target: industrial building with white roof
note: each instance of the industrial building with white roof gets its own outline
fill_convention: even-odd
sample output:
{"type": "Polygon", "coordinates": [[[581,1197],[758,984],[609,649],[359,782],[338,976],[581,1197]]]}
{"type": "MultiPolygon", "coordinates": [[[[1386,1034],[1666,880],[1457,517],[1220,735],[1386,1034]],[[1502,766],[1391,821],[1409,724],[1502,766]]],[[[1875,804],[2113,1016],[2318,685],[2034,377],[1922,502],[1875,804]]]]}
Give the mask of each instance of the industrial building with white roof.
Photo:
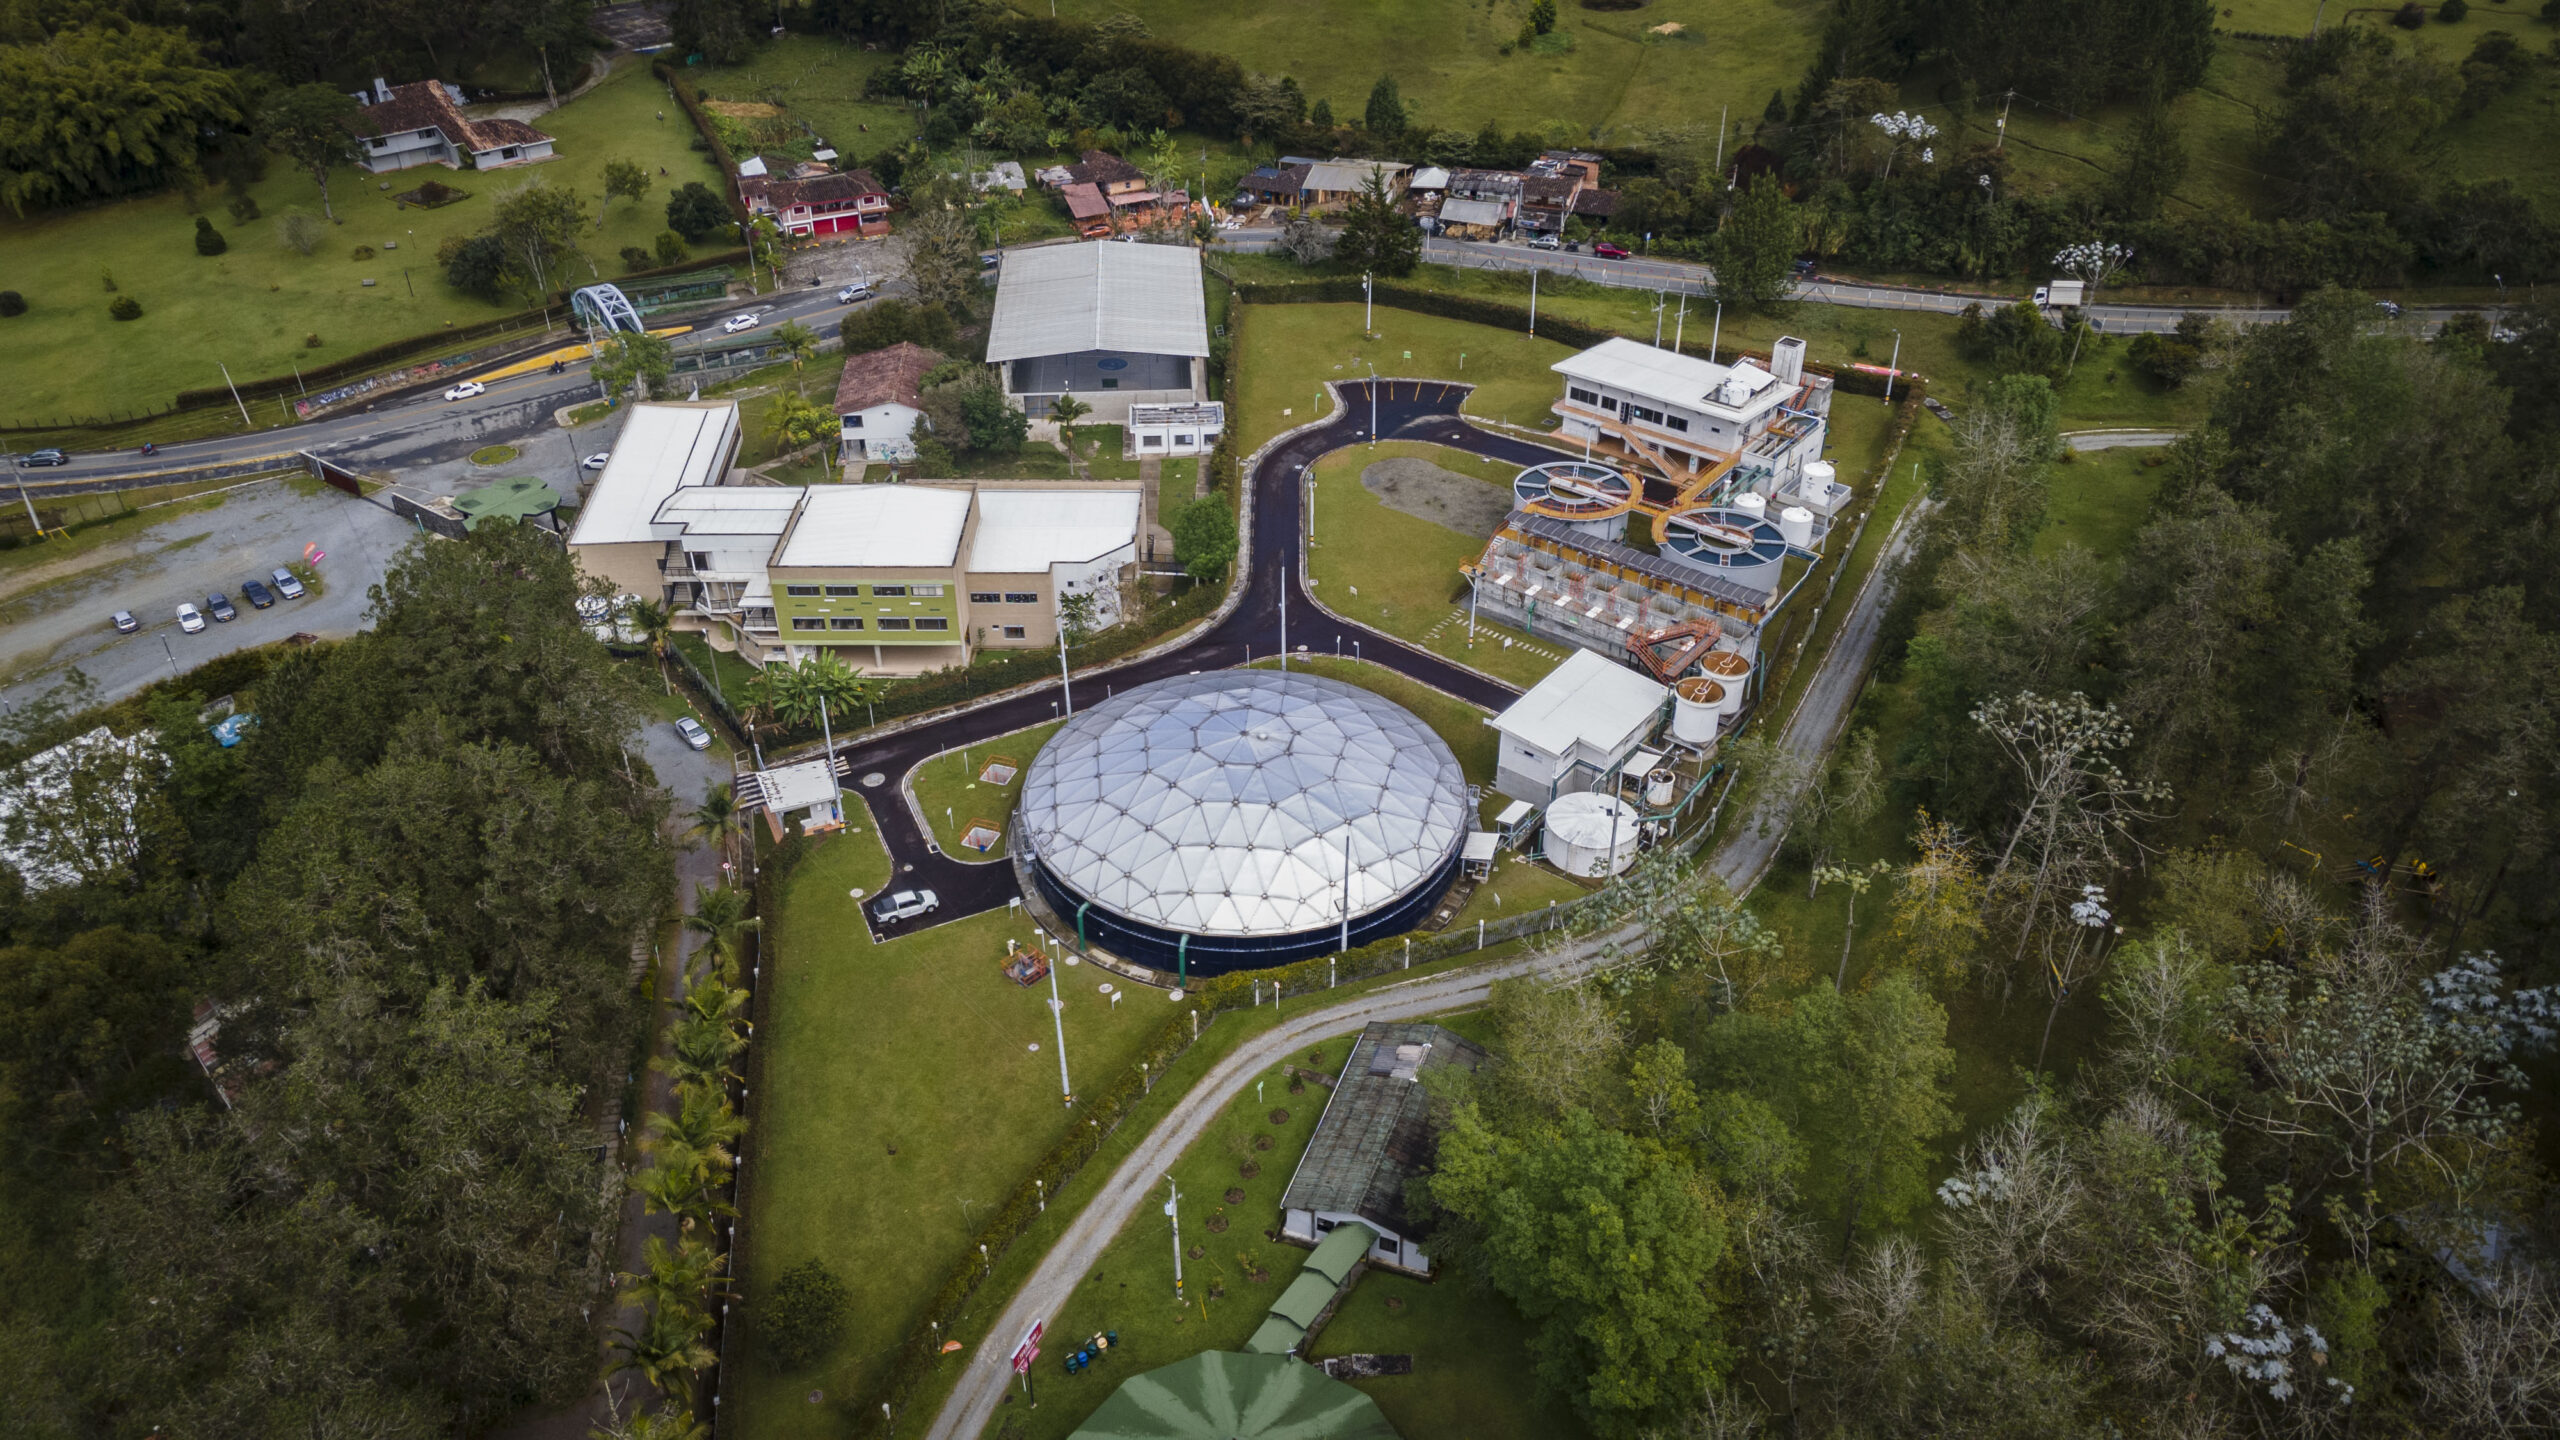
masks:
{"type": "Polygon", "coordinates": [[[1062,599],[1090,594],[1097,628],[1118,622],[1121,583],[1136,562],[1141,495],[1137,486],[966,481],[788,487],[729,481],[739,426],[733,403],[636,405],[605,469],[594,481],[568,545],[589,573],[607,579],[619,593],[666,602],[680,629],[701,630],[756,664],[776,657],[794,661],[824,650],[859,670],[912,674],[965,662],[978,647],[1041,648],[1056,644],[1062,599]]]}
{"type": "Polygon", "coordinates": [[[1197,405],[1206,401],[1205,362],[1210,351],[1200,253],[1185,246],[1109,242],[1046,246],[1008,252],[1002,265],[985,359],[998,368],[1005,392],[1015,405],[1034,417],[1046,416],[1059,396],[1071,394],[1090,409],[1090,420],[1098,424],[1125,423],[1131,405],[1197,405]]]}

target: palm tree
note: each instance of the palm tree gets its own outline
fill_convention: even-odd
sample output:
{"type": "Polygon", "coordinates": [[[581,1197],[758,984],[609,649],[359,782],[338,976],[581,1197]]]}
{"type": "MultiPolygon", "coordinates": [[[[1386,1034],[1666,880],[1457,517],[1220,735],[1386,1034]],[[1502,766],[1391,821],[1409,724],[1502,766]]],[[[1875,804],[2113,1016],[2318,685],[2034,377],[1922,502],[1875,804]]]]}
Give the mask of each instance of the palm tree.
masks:
{"type": "Polygon", "coordinates": [[[643,1410],[626,1419],[621,1417],[610,1390],[607,1386],[608,1418],[590,1427],[589,1440],[710,1440],[710,1428],[690,1414],[671,1404],[652,1411],[643,1410]]]}
{"type": "Polygon", "coordinates": [[[698,889],[694,912],[684,917],[684,927],[707,938],[723,980],[733,984],[743,955],[745,936],[760,929],[759,919],[746,913],[750,898],[744,890],[726,885],[698,889]]]}
{"type": "Polygon", "coordinates": [[[697,1373],[718,1360],[707,1341],[709,1318],[691,1307],[661,1306],[651,1311],[638,1330],[614,1328],[613,1349],[633,1368],[638,1369],[660,1393],[689,1410],[693,1404],[697,1373]]]}
{"type": "Polygon", "coordinates": [[[677,1307],[692,1308],[704,1306],[710,1299],[727,1298],[732,1294],[724,1285],[725,1258],[695,1236],[682,1236],[673,1247],[660,1237],[651,1236],[644,1246],[644,1271],[621,1274],[623,1300],[649,1308],[677,1307]]]}
{"type": "Polygon", "coordinates": [[[662,1165],[700,1166],[707,1181],[730,1172],[735,1165],[734,1144],[746,1132],[748,1121],[736,1114],[716,1085],[679,1086],[680,1107],[674,1112],[661,1111],[650,1114],[641,1147],[662,1165]]]}
{"type": "Polygon", "coordinates": [[[687,1020],[722,1023],[734,1028],[741,1019],[748,997],[747,993],[715,979],[707,979],[689,990],[684,1001],[687,1020]]]}
{"type": "Polygon", "coordinates": [[[752,833],[753,813],[739,808],[733,784],[729,782],[712,782],[707,789],[703,803],[691,812],[690,820],[684,832],[685,838],[718,844],[725,859],[734,859],[732,852],[735,843],[752,833]]]}
{"type": "Polygon", "coordinates": [[[690,1231],[698,1221],[729,1211],[728,1207],[713,1196],[703,1175],[691,1173],[684,1167],[661,1164],[648,1167],[631,1174],[628,1183],[632,1192],[642,1196],[646,1213],[665,1213],[678,1216],[682,1230],[690,1231]]]}
{"type": "Polygon", "coordinates": [[[772,679],[774,713],[787,723],[806,727],[819,724],[823,714],[828,724],[838,723],[870,699],[870,683],[830,654],[823,651],[793,666],[768,666],[765,673],[770,676],[777,668],[784,672],[772,679]]]}
{"type": "Polygon", "coordinates": [[[1061,394],[1051,402],[1052,416],[1058,423],[1062,440],[1066,441],[1072,455],[1072,430],[1077,421],[1092,413],[1092,407],[1071,394],[1061,394]]]}
{"type": "Polygon", "coordinates": [[[806,362],[815,357],[820,347],[820,341],[816,333],[795,321],[787,321],[771,332],[769,343],[786,354],[795,372],[795,391],[801,391],[801,376],[806,362]]]}
{"type": "Polygon", "coordinates": [[[670,1053],[653,1062],[680,1085],[715,1083],[731,1076],[729,1064],[745,1047],[746,1041],[732,1020],[691,1014],[678,1021],[670,1033],[670,1053]]]}
{"type": "Polygon", "coordinates": [[[823,474],[831,474],[830,462],[824,441],[840,432],[841,420],[833,411],[795,392],[776,395],[766,420],[767,434],[787,450],[794,451],[813,445],[818,445],[823,474]]]}
{"type": "Polygon", "coordinates": [[[672,695],[672,682],[666,671],[665,657],[672,629],[672,616],[667,606],[659,601],[639,598],[628,606],[624,614],[630,625],[640,632],[650,648],[668,692],[672,695]]]}

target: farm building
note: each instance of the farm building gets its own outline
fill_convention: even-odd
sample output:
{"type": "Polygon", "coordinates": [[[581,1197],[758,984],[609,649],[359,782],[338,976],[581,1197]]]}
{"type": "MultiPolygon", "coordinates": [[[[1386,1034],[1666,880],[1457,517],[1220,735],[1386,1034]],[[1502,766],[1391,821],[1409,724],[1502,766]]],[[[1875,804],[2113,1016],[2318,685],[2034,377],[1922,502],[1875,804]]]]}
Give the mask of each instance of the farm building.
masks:
{"type": "Polygon", "coordinates": [[[1435,1150],[1424,1072],[1451,1067],[1472,1071],[1487,1058],[1479,1047],[1443,1027],[1431,1024],[1379,1022],[1367,1026],[1358,1037],[1283,1198],[1282,1238],[1312,1247],[1339,1226],[1358,1223],[1377,1233],[1366,1257],[1370,1264],[1428,1278],[1433,1267],[1420,1242],[1428,1237],[1423,1207],[1408,1201],[1407,1182],[1429,1167],[1435,1150]]]}
{"type": "Polygon", "coordinates": [[[393,87],[377,76],[370,90],[353,92],[361,108],[351,122],[359,135],[355,162],[372,173],[388,173],[430,163],[486,170],[550,159],[554,153],[552,137],[523,122],[504,118],[472,120],[462,112],[459,88],[431,79],[393,87]]]}

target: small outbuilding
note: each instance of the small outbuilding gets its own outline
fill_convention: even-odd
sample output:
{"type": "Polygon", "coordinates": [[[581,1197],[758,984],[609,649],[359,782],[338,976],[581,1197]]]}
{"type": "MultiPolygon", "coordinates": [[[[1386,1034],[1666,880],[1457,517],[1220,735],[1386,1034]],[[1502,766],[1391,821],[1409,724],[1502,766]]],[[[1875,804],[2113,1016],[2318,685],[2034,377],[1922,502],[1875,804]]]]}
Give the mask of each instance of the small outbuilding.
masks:
{"type": "Polygon", "coordinates": [[[910,341],[901,342],[847,359],[835,401],[840,421],[840,458],[845,461],[907,461],[916,457],[914,438],[918,425],[931,429],[922,409],[921,379],[945,358],[910,341]]]}
{"type": "Polygon", "coordinates": [[[1429,1229],[1421,1207],[1408,1202],[1407,1183],[1430,1167],[1436,1148],[1429,1117],[1429,1097],[1420,1077],[1428,1070],[1450,1067],[1472,1071],[1486,1058],[1480,1047],[1437,1025],[1378,1022],[1365,1028],[1357,1039],[1317,1127],[1283,1197],[1283,1239],[1317,1247],[1338,1228],[1357,1223],[1375,1234],[1363,1257],[1367,1263],[1427,1278],[1432,1265],[1421,1244],[1429,1229]]]}
{"type": "Polygon", "coordinates": [[[1600,788],[1606,775],[1623,765],[1654,729],[1671,697],[1668,687],[1589,650],[1578,650],[1500,715],[1484,721],[1500,735],[1495,789],[1515,800],[1549,806],[1560,796],[1600,788]]]}

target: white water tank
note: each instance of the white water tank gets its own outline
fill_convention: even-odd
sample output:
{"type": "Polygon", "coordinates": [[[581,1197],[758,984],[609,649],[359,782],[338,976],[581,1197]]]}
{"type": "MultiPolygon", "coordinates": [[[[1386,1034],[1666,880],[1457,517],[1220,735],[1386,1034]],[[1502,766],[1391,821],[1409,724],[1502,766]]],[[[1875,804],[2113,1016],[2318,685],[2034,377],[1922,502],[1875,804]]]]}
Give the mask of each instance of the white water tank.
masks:
{"type": "Polygon", "coordinates": [[[1801,338],[1790,336],[1781,336],[1773,343],[1771,372],[1780,382],[1793,386],[1801,383],[1806,345],[1801,338]]]}
{"type": "Polygon", "coordinates": [[[1549,807],[1543,826],[1543,858],[1569,875],[1587,878],[1611,877],[1627,869],[1636,857],[1642,826],[1641,813],[1621,799],[1596,792],[1580,792],[1561,797],[1549,807]]]}
{"type": "Polygon", "coordinates": [[[1766,498],[1755,492],[1747,490],[1734,498],[1729,508],[1739,511],[1755,520],[1766,518],[1767,503],[1766,498]]]}
{"type": "Polygon", "coordinates": [[[1725,708],[1725,690],[1721,684],[1707,676],[1692,676],[1679,681],[1674,687],[1675,699],[1669,734],[1677,742],[1695,747],[1703,747],[1714,742],[1718,728],[1718,718],[1725,708]]]}
{"type": "Polygon", "coordinates": [[[1790,546],[1810,549],[1814,531],[1814,517],[1811,511],[1801,506],[1788,506],[1780,512],[1777,523],[1781,535],[1790,546]]]}
{"type": "Polygon", "coordinates": [[[1670,805],[1676,793],[1677,772],[1669,767],[1662,767],[1654,770],[1647,776],[1643,793],[1646,805],[1659,810],[1670,805]]]}
{"type": "Polygon", "coordinates": [[[1803,466],[1801,492],[1811,497],[1820,498],[1827,496],[1830,486],[1836,482],[1836,463],[1826,460],[1813,460],[1803,466]]]}
{"type": "Polygon", "coordinates": [[[1700,662],[1704,676],[1722,687],[1724,693],[1717,712],[1721,716],[1730,716],[1740,709],[1754,667],[1751,659],[1735,651],[1717,650],[1708,653],[1700,662]]]}

